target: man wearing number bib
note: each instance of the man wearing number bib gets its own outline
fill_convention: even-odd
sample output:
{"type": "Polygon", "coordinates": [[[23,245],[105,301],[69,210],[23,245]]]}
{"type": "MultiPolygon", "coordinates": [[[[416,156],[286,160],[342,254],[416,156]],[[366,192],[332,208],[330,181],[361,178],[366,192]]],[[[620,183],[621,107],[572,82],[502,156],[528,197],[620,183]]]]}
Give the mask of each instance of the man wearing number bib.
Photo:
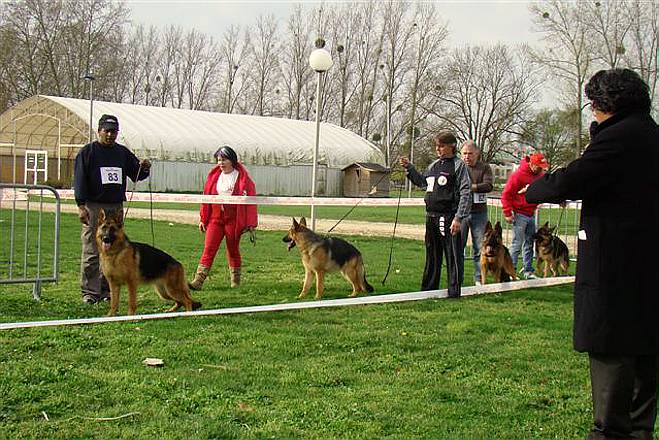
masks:
{"type": "Polygon", "coordinates": [[[95,238],[98,214],[101,209],[121,209],[125,200],[126,176],[133,181],[142,180],[148,177],[151,165],[148,160],[140,161],[128,148],[115,142],[119,131],[119,123],[115,116],[105,114],[100,117],[98,128],[98,140],[84,146],[75,158],[74,181],[75,199],[79,209],[79,218],[82,224],[81,238],[82,244],[81,271],[81,288],[83,303],[92,304],[109,298],[109,287],[100,270],[98,251],[95,238]]]}
{"type": "Polygon", "coordinates": [[[446,257],[448,298],[460,298],[464,263],[460,232],[461,223],[469,214],[471,200],[469,175],[465,163],[455,156],[457,148],[457,140],[451,132],[442,132],[436,137],[435,146],[438,159],[431,163],[423,174],[419,173],[409,161],[407,157],[401,157],[400,164],[406,171],[407,178],[417,186],[426,188],[425,202],[426,206],[426,233],[425,238],[426,260],[421,290],[435,290],[439,288],[443,256],[446,257]]]}
{"type": "Polygon", "coordinates": [[[480,250],[486,225],[488,220],[487,209],[487,193],[491,192],[493,188],[493,175],[490,165],[480,160],[480,150],[473,140],[469,140],[463,143],[461,150],[461,157],[467,166],[471,182],[472,202],[470,215],[461,222],[461,235],[463,250],[463,255],[469,232],[471,232],[473,260],[474,264],[474,282],[476,286],[481,284],[480,250]]]}

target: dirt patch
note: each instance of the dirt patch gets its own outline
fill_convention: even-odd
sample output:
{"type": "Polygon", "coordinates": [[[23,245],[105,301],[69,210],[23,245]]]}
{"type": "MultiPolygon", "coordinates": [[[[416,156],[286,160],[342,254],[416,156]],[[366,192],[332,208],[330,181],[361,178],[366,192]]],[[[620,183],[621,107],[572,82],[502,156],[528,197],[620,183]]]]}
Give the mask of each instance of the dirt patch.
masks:
{"type": "MultiPolygon", "coordinates": [[[[343,220],[332,232],[337,234],[375,236],[392,236],[394,224],[390,223],[357,221],[343,220]]],[[[197,225],[199,221],[199,214],[195,211],[188,211],[164,209],[153,209],[153,219],[175,223],[197,225]]],[[[285,216],[259,215],[259,230],[287,230],[291,224],[291,218],[285,216]]],[[[395,237],[423,240],[425,235],[425,225],[397,224],[395,237]]],[[[146,219],[150,218],[150,210],[145,208],[129,208],[127,217],[146,219]]],[[[316,230],[321,234],[327,231],[335,225],[338,220],[317,219],[316,230]]],[[[77,207],[73,205],[61,205],[61,212],[77,213],[77,207]]]]}

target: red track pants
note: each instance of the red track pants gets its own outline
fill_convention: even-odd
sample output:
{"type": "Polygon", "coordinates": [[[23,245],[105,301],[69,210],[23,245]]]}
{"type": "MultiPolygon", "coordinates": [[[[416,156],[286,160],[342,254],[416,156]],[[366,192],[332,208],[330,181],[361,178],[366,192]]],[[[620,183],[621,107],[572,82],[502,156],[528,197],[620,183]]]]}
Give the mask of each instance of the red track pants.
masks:
{"type": "Polygon", "coordinates": [[[235,222],[223,223],[221,219],[212,219],[209,223],[205,235],[205,243],[203,252],[199,264],[208,268],[212,266],[214,259],[222,241],[226,236],[226,252],[230,268],[237,268],[241,267],[241,257],[239,247],[240,235],[235,234],[235,222]]]}

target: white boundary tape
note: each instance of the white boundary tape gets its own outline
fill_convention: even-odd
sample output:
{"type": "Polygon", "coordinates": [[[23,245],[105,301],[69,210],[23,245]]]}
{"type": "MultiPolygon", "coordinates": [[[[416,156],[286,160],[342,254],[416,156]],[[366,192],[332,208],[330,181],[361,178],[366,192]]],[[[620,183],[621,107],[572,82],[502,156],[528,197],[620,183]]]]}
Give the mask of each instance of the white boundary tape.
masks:
{"type": "MultiPolygon", "coordinates": [[[[185,312],[163,313],[127,316],[104,317],[41,321],[6,323],[0,324],[0,330],[8,330],[24,328],[46,327],[119,322],[134,322],[181,317],[209,316],[282,311],[370,304],[376,304],[446,298],[448,292],[444,289],[440,290],[369,296],[341,299],[314,301],[304,301],[292,303],[252,306],[185,312]]],[[[527,280],[462,288],[462,296],[469,296],[518,290],[529,288],[551,286],[565,284],[574,282],[574,276],[527,280]]]]}
{"type": "MultiPolygon", "coordinates": [[[[277,197],[255,196],[229,196],[207,195],[139,192],[126,192],[127,200],[138,202],[170,203],[175,202],[184,203],[233,204],[280,205],[295,205],[310,206],[310,204],[328,206],[352,206],[358,204],[365,206],[397,206],[400,202],[400,206],[425,206],[424,198],[409,198],[405,197],[399,198],[355,198],[333,197],[277,197]]],[[[74,199],[74,190],[57,190],[61,199],[74,199]]],[[[502,206],[499,198],[488,198],[488,206],[502,206]]],[[[577,202],[570,202],[567,207],[576,208],[581,205],[577,202]]],[[[540,206],[559,206],[546,204],[540,206]]]]}

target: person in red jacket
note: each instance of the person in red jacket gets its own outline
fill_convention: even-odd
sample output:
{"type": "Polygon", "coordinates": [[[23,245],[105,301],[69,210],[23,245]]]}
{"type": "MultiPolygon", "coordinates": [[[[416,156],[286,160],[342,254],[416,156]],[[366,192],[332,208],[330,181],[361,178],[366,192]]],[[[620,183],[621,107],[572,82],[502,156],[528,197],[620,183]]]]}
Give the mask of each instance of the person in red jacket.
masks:
{"type": "Polygon", "coordinates": [[[525,194],[526,190],[530,184],[544,175],[544,171],[550,167],[542,153],[535,153],[523,158],[518,169],[511,174],[505,186],[501,196],[501,201],[505,220],[513,225],[513,235],[511,249],[511,256],[515,269],[520,251],[523,250],[523,276],[528,279],[535,278],[533,264],[533,235],[536,231],[536,227],[534,215],[538,204],[526,203],[525,194]]]}
{"type": "MultiPolygon", "coordinates": [[[[200,232],[206,234],[204,248],[193,281],[189,283],[192,290],[200,290],[209,273],[211,267],[222,240],[226,238],[226,250],[231,276],[231,287],[236,287],[240,284],[241,264],[241,257],[239,247],[240,238],[244,232],[253,230],[258,225],[256,205],[218,204],[205,204],[201,204],[199,228],[200,232]]],[[[256,196],[255,185],[244,166],[239,161],[236,153],[230,146],[223,146],[214,153],[217,164],[209,173],[204,188],[204,195],[217,195],[256,196]]]]}

